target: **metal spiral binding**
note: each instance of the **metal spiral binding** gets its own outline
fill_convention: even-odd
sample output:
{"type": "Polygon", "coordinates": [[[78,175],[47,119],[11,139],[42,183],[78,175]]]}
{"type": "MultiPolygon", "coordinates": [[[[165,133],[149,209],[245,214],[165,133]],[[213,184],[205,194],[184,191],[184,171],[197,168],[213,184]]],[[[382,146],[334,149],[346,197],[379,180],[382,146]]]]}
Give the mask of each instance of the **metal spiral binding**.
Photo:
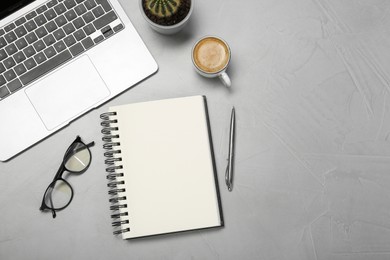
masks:
{"type": "Polygon", "coordinates": [[[103,135],[102,139],[104,143],[103,148],[106,150],[104,154],[105,158],[105,163],[107,166],[106,170],[109,190],[108,193],[111,197],[108,201],[112,204],[109,209],[116,213],[111,215],[112,220],[113,218],[112,226],[121,228],[121,229],[113,231],[114,235],[118,235],[130,231],[130,228],[122,228],[122,226],[129,224],[129,220],[123,218],[128,218],[128,212],[122,210],[127,208],[127,204],[121,204],[121,202],[126,201],[126,196],[122,195],[126,190],[123,186],[125,181],[119,179],[124,176],[122,171],[123,166],[119,164],[122,160],[120,156],[121,152],[120,148],[120,142],[116,141],[120,136],[115,132],[119,129],[114,125],[119,122],[113,118],[117,114],[114,112],[109,112],[99,115],[102,120],[101,125],[103,127],[101,131],[103,135]]]}

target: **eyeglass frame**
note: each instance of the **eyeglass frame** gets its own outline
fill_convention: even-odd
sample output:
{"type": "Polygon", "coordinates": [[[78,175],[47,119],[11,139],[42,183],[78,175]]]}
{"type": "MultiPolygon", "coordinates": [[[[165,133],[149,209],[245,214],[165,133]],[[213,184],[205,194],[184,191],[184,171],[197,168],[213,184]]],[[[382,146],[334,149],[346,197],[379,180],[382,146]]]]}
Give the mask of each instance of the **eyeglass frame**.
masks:
{"type": "Polygon", "coordinates": [[[41,205],[39,209],[42,211],[48,210],[52,211],[53,218],[57,217],[56,216],[56,212],[64,209],[69,206],[74,196],[74,192],[73,188],[68,181],[67,181],[62,177],[64,172],[66,171],[70,173],[74,173],[81,174],[85,172],[89,167],[91,163],[92,159],[92,154],[89,148],[95,145],[94,141],[90,142],[91,143],[85,144],[78,135],[72,143],[67,149],[65,153],[61,164],[53,180],[49,185],[45,191],[43,196],[41,205]],[[80,171],[74,171],[67,169],[65,165],[68,159],[76,153],[73,148],[78,143],[83,145],[88,151],[90,158],[88,165],[84,166],[86,167],[80,171]],[[59,208],[54,208],[51,195],[54,187],[57,181],[61,180],[70,188],[71,194],[69,201],[66,205],[59,208]],[[50,195],[50,199],[51,207],[48,206],[45,201],[46,197],[50,195]],[[51,187],[52,191],[48,191],[51,187]]]}

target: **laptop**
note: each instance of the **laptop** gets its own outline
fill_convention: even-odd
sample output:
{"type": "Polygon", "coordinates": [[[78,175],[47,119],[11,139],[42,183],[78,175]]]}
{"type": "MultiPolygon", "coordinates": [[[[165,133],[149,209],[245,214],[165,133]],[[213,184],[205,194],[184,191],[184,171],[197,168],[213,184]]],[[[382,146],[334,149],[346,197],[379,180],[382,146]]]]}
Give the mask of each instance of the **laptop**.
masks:
{"type": "Polygon", "coordinates": [[[129,88],[157,71],[158,66],[117,0],[1,0],[0,7],[0,114],[1,119],[0,136],[0,161],[5,161],[13,157],[39,141],[57,131],[88,111],[98,106],[129,88]]]}

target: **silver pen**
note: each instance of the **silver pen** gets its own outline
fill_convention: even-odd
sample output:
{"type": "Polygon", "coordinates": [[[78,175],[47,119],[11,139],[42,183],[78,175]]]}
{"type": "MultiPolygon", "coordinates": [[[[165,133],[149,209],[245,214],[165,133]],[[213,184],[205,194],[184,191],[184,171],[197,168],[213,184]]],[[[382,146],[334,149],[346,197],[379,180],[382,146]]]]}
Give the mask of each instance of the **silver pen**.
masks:
{"type": "Polygon", "coordinates": [[[233,165],[234,151],[235,131],[235,110],[234,106],[233,106],[231,114],[230,128],[229,141],[229,146],[228,163],[225,174],[225,180],[227,187],[229,191],[232,191],[233,187],[233,165]]]}

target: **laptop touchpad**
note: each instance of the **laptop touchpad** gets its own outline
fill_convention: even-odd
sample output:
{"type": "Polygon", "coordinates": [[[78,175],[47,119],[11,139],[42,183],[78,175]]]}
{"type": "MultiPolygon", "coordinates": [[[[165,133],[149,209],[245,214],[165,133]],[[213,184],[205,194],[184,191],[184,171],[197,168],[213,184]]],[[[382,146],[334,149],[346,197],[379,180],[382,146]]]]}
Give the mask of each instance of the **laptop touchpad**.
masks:
{"type": "Polygon", "coordinates": [[[68,122],[95,107],[97,103],[107,97],[110,93],[107,87],[89,58],[85,55],[47,77],[44,78],[25,90],[27,95],[35,109],[38,113],[46,127],[49,131],[63,124],[68,122]]]}

